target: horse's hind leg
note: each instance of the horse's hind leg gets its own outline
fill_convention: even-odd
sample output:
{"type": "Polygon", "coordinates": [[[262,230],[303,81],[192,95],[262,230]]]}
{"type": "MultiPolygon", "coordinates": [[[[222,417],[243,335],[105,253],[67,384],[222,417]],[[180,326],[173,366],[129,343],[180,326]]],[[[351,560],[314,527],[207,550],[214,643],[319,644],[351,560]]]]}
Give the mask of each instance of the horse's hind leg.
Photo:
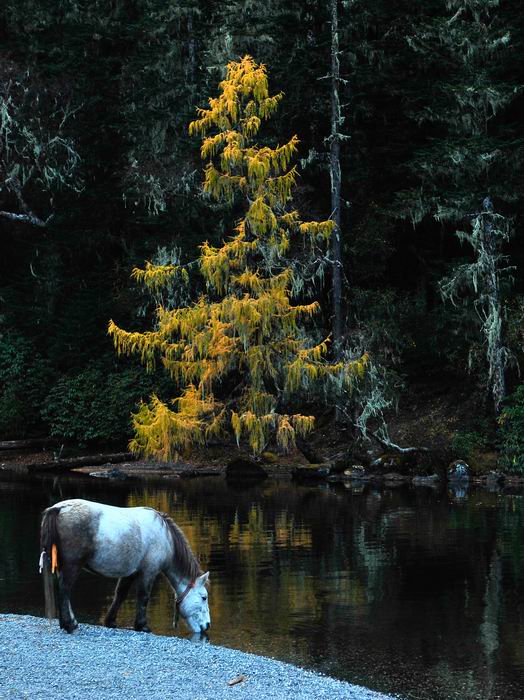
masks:
{"type": "Polygon", "coordinates": [[[110,607],[106,615],[104,622],[105,626],[110,627],[116,627],[116,620],[119,609],[129,593],[130,588],[137,576],[137,574],[133,574],[133,575],[119,579],[115,591],[114,597],[110,607]]]}
{"type": "Polygon", "coordinates": [[[71,590],[78,575],[80,570],[80,566],[75,564],[65,563],[60,572],[58,578],[59,623],[61,628],[66,630],[69,633],[71,633],[79,626],[73,612],[70,601],[71,590]]]}
{"type": "Polygon", "coordinates": [[[147,622],[146,611],[155,577],[145,573],[141,573],[138,578],[137,585],[136,614],[134,627],[136,631],[150,632],[147,622]]]}

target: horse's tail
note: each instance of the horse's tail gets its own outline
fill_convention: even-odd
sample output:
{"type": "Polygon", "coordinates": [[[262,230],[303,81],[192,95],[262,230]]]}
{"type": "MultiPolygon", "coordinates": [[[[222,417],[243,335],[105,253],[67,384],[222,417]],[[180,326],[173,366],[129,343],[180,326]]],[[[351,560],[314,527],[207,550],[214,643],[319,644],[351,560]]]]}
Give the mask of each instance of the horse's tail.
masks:
{"type": "Polygon", "coordinates": [[[60,512],[60,508],[52,507],[45,510],[42,519],[40,537],[40,547],[41,551],[40,560],[40,570],[43,575],[43,579],[46,617],[50,619],[57,617],[54,580],[53,579],[53,573],[58,573],[60,549],[60,539],[57,526],[57,518],[60,512]]]}

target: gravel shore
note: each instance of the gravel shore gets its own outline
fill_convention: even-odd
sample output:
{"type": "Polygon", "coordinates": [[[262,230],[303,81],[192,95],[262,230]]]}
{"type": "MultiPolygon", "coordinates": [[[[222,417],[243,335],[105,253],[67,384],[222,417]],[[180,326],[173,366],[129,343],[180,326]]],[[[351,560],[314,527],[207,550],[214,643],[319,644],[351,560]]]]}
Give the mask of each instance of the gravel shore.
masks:
{"type": "Polygon", "coordinates": [[[388,700],[387,696],[267,658],[208,644],[194,644],[188,640],[82,624],[72,636],[60,631],[57,622],[34,617],[4,614],[0,616],[0,698],[42,700],[95,698],[99,700],[123,699],[128,700],[172,699],[181,700],[231,700],[265,698],[277,699],[388,700]],[[245,677],[233,686],[228,682],[245,677]]]}

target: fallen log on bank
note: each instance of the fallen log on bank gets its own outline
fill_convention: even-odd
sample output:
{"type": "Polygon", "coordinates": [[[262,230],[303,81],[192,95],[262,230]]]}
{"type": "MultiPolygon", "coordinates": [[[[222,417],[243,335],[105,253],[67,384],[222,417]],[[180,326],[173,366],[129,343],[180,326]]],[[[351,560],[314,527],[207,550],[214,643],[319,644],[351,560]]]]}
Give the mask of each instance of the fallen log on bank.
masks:
{"type": "Polygon", "coordinates": [[[37,438],[35,439],[12,440],[4,441],[0,441],[0,451],[31,449],[36,449],[55,446],[58,445],[58,441],[53,438],[37,438]]]}
{"type": "Polygon", "coordinates": [[[175,472],[175,475],[181,478],[192,478],[214,476],[222,476],[226,470],[222,467],[205,467],[195,469],[191,468],[175,472]]]}
{"type": "Polygon", "coordinates": [[[53,473],[65,472],[82,467],[101,466],[99,465],[120,463],[130,461],[134,461],[138,458],[134,453],[124,452],[126,453],[101,454],[65,459],[50,460],[48,461],[31,463],[26,466],[30,473],[55,472],[53,473]]]}
{"type": "Polygon", "coordinates": [[[292,479],[300,481],[304,480],[308,481],[325,480],[330,476],[331,470],[331,466],[325,462],[319,465],[296,467],[291,471],[292,479]]]}

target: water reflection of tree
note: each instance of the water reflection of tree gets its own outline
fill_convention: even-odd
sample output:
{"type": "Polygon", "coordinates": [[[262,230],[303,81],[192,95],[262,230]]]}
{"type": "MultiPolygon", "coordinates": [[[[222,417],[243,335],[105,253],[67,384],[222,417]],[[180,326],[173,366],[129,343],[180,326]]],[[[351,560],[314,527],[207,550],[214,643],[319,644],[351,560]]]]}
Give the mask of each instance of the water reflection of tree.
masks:
{"type": "MultiPolygon", "coordinates": [[[[204,566],[212,571],[211,601],[213,620],[213,641],[301,662],[380,689],[400,692],[417,687],[418,695],[427,698],[487,698],[500,692],[501,677],[507,682],[513,668],[524,668],[524,621],[519,611],[524,590],[524,499],[473,491],[464,502],[455,502],[445,493],[367,489],[359,494],[346,490],[303,488],[273,482],[234,491],[219,480],[177,482],[175,489],[101,485],[63,480],[61,497],[80,496],[122,505],[148,505],[170,513],[183,528],[204,566]]],[[[0,584],[2,601],[17,589],[23,598],[41,601],[40,581],[33,565],[37,554],[37,528],[41,508],[58,499],[56,488],[49,482],[42,491],[32,490],[30,498],[20,493],[16,503],[0,496],[0,544],[6,552],[13,537],[18,546],[0,562],[0,584]]],[[[75,592],[78,619],[98,619],[113,583],[83,575],[75,592]]],[[[156,586],[150,612],[154,631],[172,634],[172,594],[164,582],[156,586]]],[[[132,624],[134,604],[132,600],[123,609],[122,624],[132,624]]],[[[506,698],[521,698],[522,693],[501,693],[506,698]]]]}
{"type": "MultiPolygon", "coordinates": [[[[214,641],[301,662],[380,689],[400,692],[416,686],[419,695],[429,698],[487,698],[497,692],[503,658],[524,669],[524,622],[517,614],[524,587],[524,499],[504,496],[475,491],[461,502],[427,491],[366,489],[362,494],[345,490],[301,488],[277,482],[233,490],[220,480],[178,482],[175,489],[136,488],[127,492],[127,505],[148,505],[170,513],[183,528],[204,566],[212,571],[211,599],[214,641]]],[[[155,631],[171,633],[172,596],[166,584],[156,587],[150,617],[155,631]]],[[[132,621],[133,603],[124,609],[124,620],[132,621]]]]}
{"type": "Polygon", "coordinates": [[[144,492],[140,497],[155,507],[171,512],[187,533],[191,543],[215,576],[212,599],[215,619],[242,626],[247,618],[260,636],[277,637],[291,636],[308,646],[308,654],[322,664],[326,657],[340,659],[342,642],[346,661],[353,659],[355,667],[367,668],[360,649],[373,649],[374,664],[384,663],[384,676],[389,674],[390,643],[395,640],[395,656],[411,667],[414,653],[427,669],[434,669],[434,680],[444,685],[443,661],[450,658],[451,676],[459,672],[461,662],[476,670],[476,677],[486,679],[481,670],[487,659],[481,652],[489,653],[488,630],[497,635],[496,628],[486,626],[496,613],[488,611],[487,601],[496,602],[496,595],[486,593],[486,586],[494,587],[493,553],[496,542],[491,535],[503,524],[497,521],[499,511],[497,497],[484,493],[480,502],[474,494],[467,503],[457,503],[423,492],[369,492],[362,496],[340,491],[300,489],[274,483],[235,492],[214,481],[207,489],[187,482],[174,492],[144,492]]]}

